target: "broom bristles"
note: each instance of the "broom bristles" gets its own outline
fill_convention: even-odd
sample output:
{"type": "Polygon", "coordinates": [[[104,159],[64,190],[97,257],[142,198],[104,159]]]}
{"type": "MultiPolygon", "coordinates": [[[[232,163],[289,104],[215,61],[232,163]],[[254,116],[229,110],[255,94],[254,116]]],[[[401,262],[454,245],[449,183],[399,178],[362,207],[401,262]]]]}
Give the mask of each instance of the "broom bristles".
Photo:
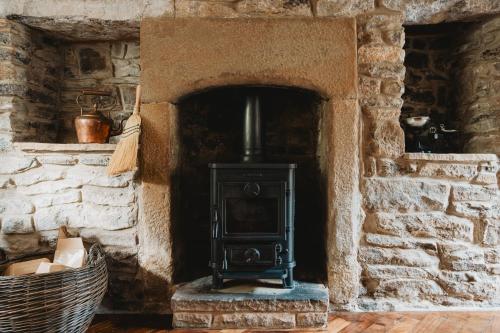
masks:
{"type": "Polygon", "coordinates": [[[121,138],[111,158],[107,168],[108,175],[117,175],[126,172],[135,170],[137,167],[137,154],[139,145],[139,141],[141,120],[139,113],[140,86],[138,86],[137,90],[136,105],[133,113],[129,118],[121,135],[121,138]]]}

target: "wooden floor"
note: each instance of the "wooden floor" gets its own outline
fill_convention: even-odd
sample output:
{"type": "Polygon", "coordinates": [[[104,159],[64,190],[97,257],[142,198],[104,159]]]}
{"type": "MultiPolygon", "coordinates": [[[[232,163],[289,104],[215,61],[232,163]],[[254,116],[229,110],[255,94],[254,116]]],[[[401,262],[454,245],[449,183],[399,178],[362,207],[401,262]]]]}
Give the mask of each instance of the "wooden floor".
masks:
{"type": "MultiPolygon", "coordinates": [[[[408,332],[417,333],[500,333],[500,311],[496,312],[413,312],[377,313],[338,313],[330,315],[328,329],[322,330],[334,333],[353,333],[357,332],[376,333],[404,333],[408,332]]],[[[170,316],[134,316],[130,315],[124,316],[97,316],[87,333],[164,333],[168,332],[177,333],[191,333],[216,332],[205,330],[175,330],[169,329],[170,323],[170,316]]],[[[224,330],[218,332],[231,333],[263,332],[264,330],[224,330]]],[[[318,332],[318,330],[292,330],[292,332],[318,332]]],[[[280,332],[276,330],[268,330],[274,332],[280,332]]]]}

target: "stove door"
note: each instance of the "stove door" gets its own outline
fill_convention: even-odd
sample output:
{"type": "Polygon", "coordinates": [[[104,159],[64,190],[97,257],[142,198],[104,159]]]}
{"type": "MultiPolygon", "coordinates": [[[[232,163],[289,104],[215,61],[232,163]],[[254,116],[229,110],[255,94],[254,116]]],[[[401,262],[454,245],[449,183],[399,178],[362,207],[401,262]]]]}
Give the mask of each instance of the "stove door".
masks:
{"type": "Polygon", "coordinates": [[[222,239],[278,239],[283,237],[285,229],[284,223],[285,219],[285,194],[286,182],[258,181],[256,182],[223,182],[218,184],[219,198],[219,207],[221,207],[222,227],[222,239]]]}

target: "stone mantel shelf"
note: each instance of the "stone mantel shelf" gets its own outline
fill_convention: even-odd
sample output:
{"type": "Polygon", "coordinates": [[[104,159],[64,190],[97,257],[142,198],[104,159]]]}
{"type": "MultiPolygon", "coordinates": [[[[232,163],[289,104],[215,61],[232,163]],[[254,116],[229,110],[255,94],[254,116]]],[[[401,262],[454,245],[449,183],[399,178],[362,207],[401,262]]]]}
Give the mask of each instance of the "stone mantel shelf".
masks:
{"type": "Polygon", "coordinates": [[[404,159],[409,160],[433,161],[450,162],[495,162],[499,160],[496,154],[450,154],[420,153],[405,153],[403,156],[404,159]]]}
{"type": "Polygon", "coordinates": [[[71,144],[49,143],[27,142],[19,142],[13,144],[13,148],[26,152],[88,152],[109,153],[113,153],[116,147],[116,144],[71,144]]]}

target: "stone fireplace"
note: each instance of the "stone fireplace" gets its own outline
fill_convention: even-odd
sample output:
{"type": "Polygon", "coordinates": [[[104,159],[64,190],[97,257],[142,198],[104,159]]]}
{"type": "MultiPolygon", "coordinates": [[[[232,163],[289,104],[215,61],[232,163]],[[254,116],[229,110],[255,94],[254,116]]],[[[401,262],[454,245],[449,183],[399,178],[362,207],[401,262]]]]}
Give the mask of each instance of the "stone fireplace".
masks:
{"type": "MultiPolygon", "coordinates": [[[[243,87],[256,86],[264,89],[267,149],[272,161],[297,162],[296,250],[296,279],[327,285],[331,310],[397,310],[500,307],[500,216],[498,186],[498,103],[500,10],[497,1],[426,2],[422,1],[255,1],[165,0],[109,2],[93,1],[77,7],[72,0],[59,0],[41,8],[32,0],[9,1],[0,11],[0,247],[10,256],[53,248],[59,225],[67,225],[73,234],[102,243],[108,256],[110,287],[101,311],[170,312],[171,297],[182,284],[209,275],[209,175],[207,163],[237,162],[240,152],[239,108],[243,87]],[[139,81],[143,86],[142,127],[139,171],[116,177],[106,177],[104,170],[115,145],[77,145],[71,122],[78,111],[73,101],[82,88],[105,89],[117,97],[119,106],[110,115],[116,123],[129,116],[134,101],[133,90],[139,81]],[[443,153],[409,153],[401,123],[407,115],[434,115],[460,131],[455,145],[443,153]]],[[[295,314],[288,317],[290,325],[305,318],[295,314]]],[[[327,303],[312,310],[326,311],[327,303]]]]}

